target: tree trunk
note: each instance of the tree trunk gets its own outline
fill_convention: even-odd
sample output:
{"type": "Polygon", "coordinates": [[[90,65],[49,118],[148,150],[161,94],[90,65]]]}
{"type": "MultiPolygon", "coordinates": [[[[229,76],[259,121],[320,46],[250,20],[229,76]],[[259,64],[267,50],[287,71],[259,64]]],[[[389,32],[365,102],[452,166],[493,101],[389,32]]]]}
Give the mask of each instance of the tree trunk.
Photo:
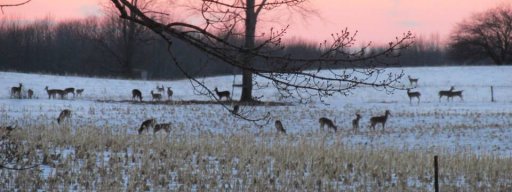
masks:
{"type": "MultiPolygon", "coordinates": [[[[255,12],[255,0],[247,0],[247,4],[245,26],[245,42],[244,46],[247,52],[245,52],[243,57],[243,61],[246,66],[252,66],[253,62],[253,59],[250,53],[254,47],[255,43],[255,35],[257,16],[255,12]]],[[[243,70],[242,91],[240,101],[248,102],[253,101],[252,91],[253,85],[252,79],[253,73],[251,70],[243,70]]]]}

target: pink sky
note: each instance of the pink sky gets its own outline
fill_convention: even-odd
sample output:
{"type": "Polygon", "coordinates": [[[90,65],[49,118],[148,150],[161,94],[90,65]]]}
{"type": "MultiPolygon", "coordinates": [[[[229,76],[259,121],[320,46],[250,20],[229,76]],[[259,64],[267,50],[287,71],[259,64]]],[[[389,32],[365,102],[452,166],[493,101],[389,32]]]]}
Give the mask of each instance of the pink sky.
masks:
{"type": "MultiPolygon", "coordinates": [[[[304,39],[317,41],[329,38],[330,34],[337,32],[346,27],[353,31],[359,30],[358,40],[367,42],[372,41],[383,43],[394,39],[394,37],[410,30],[417,35],[429,36],[433,34],[440,34],[442,41],[448,36],[454,25],[476,12],[480,12],[492,7],[509,2],[505,0],[311,0],[309,5],[319,13],[320,17],[311,17],[306,22],[294,15],[291,20],[284,16],[285,21],[267,24],[278,28],[290,23],[290,29],[287,34],[288,38],[298,37],[304,39]]],[[[99,3],[108,1],[102,0],[33,0],[28,4],[22,7],[4,8],[4,13],[1,17],[15,17],[21,19],[27,19],[42,18],[49,15],[56,19],[73,18],[80,18],[92,15],[98,14],[101,9],[99,3]]],[[[13,2],[19,2],[23,0],[0,0],[0,3],[13,2]]]]}

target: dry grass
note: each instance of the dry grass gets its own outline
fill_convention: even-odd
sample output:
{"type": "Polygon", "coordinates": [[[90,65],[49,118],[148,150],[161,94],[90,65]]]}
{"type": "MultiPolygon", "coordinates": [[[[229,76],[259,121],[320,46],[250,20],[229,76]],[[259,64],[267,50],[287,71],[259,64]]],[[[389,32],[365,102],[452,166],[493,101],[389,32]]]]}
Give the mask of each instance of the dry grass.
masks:
{"type": "Polygon", "coordinates": [[[492,155],[477,155],[464,151],[444,151],[440,149],[417,151],[400,151],[396,149],[356,147],[346,146],[340,141],[321,134],[279,136],[271,134],[262,135],[246,134],[227,135],[203,133],[191,135],[184,132],[174,132],[168,138],[163,135],[134,135],[123,132],[113,133],[109,128],[86,126],[71,129],[65,126],[33,126],[13,131],[11,137],[17,141],[23,141],[25,150],[37,152],[29,154],[27,158],[44,163],[37,168],[24,171],[0,170],[1,189],[32,191],[39,189],[50,191],[89,190],[112,191],[161,191],[170,190],[189,191],[193,190],[202,191],[334,191],[433,191],[433,155],[440,155],[441,190],[446,191],[512,191],[512,158],[492,155]]]}

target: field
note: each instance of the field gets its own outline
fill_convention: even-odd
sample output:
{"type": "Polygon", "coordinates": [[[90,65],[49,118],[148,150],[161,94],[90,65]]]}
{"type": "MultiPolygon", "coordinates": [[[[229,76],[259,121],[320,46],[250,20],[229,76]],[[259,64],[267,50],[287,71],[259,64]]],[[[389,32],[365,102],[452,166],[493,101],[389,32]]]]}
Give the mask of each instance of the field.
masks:
{"type": "MultiPolygon", "coordinates": [[[[12,190],[63,190],[68,191],[101,190],[160,191],[164,190],[195,191],[313,191],[433,191],[433,156],[438,155],[440,159],[440,183],[442,191],[512,191],[512,77],[512,67],[426,67],[422,68],[393,68],[388,70],[397,72],[402,70],[408,75],[420,78],[416,90],[422,93],[419,105],[414,99],[411,105],[405,91],[399,90],[392,93],[368,87],[357,88],[348,96],[334,96],[327,99],[325,104],[317,101],[305,105],[281,99],[273,88],[255,91],[265,101],[281,101],[289,105],[271,106],[241,107],[255,115],[270,113],[273,120],[280,119],[287,130],[287,135],[278,134],[272,122],[262,126],[235,118],[219,104],[182,104],[191,100],[208,101],[212,98],[194,94],[189,81],[140,81],[43,75],[0,72],[0,126],[17,125],[10,137],[22,144],[25,162],[41,164],[35,168],[21,171],[0,169],[0,188],[12,190]],[[137,130],[143,120],[155,117],[159,123],[172,123],[171,133],[146,133],[138,135],[137,130]],[[83,96],[65,99],[48,99],[44,86],[60,90],[67,87],[84,88],[83,96]],[[174,94],[172,101],[159,103],[150,102],[150,93],[158,84],[173,88],[174,94]],[[12,99],[9,94],[10,88],[22,82],[25,90],[33,89],[36,99],[12,99]],[[378,125],[376,132],[369,129],[370,116],[383,115],[385,110],[390,110],[391,116],[384,131],[378,125]],[[451,86],[463,91],[464,100],[455,97],[453,101],[439,100],[438,91],[447,90],[451,86]],[[338,127],[338,132],[319,129],[318,118],[324,116],[333,119],[338,127]],[[72,118],[61,126],[56,123],[56,119],[62,109],[72,109],[72,118]],[[131,102],[131,91],[135,87],[142,91],[145,102],[131,102]],[[356,112],[362,115],[359,132],[353,132],[351,122],[356,112]],[[493,86],[495,102],[491,102],[490,86],[493,86]]],[[[207,86],[231,91],[233,76],[205,78],[207,86]]],[[[234,89],[233,98],[239,97],[239,90],[234,89]]],[[[404,87],[409,85],[408,79],[403,79],[404,87]]]]}

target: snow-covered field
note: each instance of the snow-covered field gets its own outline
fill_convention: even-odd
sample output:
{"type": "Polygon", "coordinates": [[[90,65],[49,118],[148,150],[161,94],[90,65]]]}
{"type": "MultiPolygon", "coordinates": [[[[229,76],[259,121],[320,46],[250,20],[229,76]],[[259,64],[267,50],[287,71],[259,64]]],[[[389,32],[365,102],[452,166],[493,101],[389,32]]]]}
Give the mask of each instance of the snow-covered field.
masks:
{"type": "MultiPolygon", "coordinates": [[[[397,91],[393,94],[367,87],[355,89],[350,96],[333,96],[326,100],[327,105],[317,102],[287,106],[257,106],[255,113],[271,112],[273,119],[280,119],[289,133],[303,135],[319,131],[318,118],[324,116],[333,119],[342,131],[330,138],[341,140],[347,145],[366,146],[373,148],[390,147],[401,149],[426,150],[438,149],[442,150],[469,151],[477,153],[490,153],[508,156],[512,156],[512,76],[512,67],[475,67],[429,67],[388,69],[396,72],[403,70],[408,75],[419,78],[418,86],[415,90],[421,92],[421,104],[410,104],[405,91],[397,91]],[[392,115],[387,123],[385,132],[373,132],[368,129],[369,117],[383,114],[385,110],[390,110],[392,115]],[[456,90],[463,90],[464,102],[456,98],[448,103],[444,97],[440,102],[438,96],[438,90],[446,90],[455,85],[456,90]],[[355,134],[351,132],[351,121],[357,111],[362,116],[360,133],[355,134]],[[494,86],[494,95],[496,102],[491,102],[490,86],[494,86]]],[[[74,77],[0,72],[0,119],[3,125],[56,124],[55,119],[61,110],[67,108],[73,111],[72,126],[95,125],[108,127],[115,131],[120,131],[135,134],[140,122],[153,116],[159,122],[170,122],[178,129],[183,129],[191,132],[238,133],[257,133],[276,132],[272,123],[262,127],[235,118],[219,105],[134,104],[127,102],[96,102],[100,100],[109,100],[118,101],[131,99],[131,90],[138,87],[143,93],[144,100],[150,100],[150,93],[158,84],[174,89],[173,100],[210,100],[207,96],[195,95],[189,81],[145,81],[74,77]],[[82,97],[64,99],[48,99],[44,86],[53,89],[61,89],[72,87],[85,89],[82,97]],[[30,89],[34,90],[36,99],[10,99],[9,90],[21,82],[25,90],[30,89]]],[[[223,90],[231,90],[233,76],[205,78],[206,85],[223,90]]],[[[273,88],[255,91],[255,95],[263,95],[263,100],[275,101],[280,99],[273,88]]],[[[235,87],[234,98],[239,97],[239,90],[235,87]]],[[[404,78],[403,83],[408,86],[408,80],[404,78]]]]}

